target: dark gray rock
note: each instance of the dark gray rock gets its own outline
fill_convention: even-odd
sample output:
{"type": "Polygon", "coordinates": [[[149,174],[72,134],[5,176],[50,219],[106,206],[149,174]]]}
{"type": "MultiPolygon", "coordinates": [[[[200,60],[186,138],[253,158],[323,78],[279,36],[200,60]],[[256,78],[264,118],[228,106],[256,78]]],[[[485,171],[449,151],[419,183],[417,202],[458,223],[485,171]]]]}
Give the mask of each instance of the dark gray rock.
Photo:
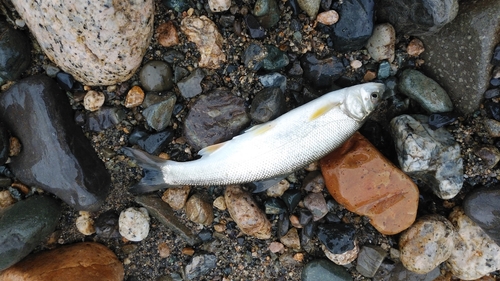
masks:
{"type": "Polygon", "coordinates": [[[437,81],[448,93],[456,109],[465,114],[470,113],[478,109],[484,92],[488,89],[490,77],[493,66],[490,62],[492,57],[495,46],[500,40],[500,23],[498,15],[500,14],[500,0],[469,0],[471,1],[461,1],[458,14],[454,20],[434,35],[421,37],[426,49],[421,56],[426,62],[423,68],[426,74],[437,81]]]}
{"type": "Polygon", "coordinates": [[[106,239],[113,238],[120,238],[121,236],[119,232],[119,213],[114,210],[108,210],[97,217],[94,222],[95,229],[96,231],[96,235],[106,239]]]}
{"type": "Polygon", "coordinates": [[[250,111],[250,115],[253,120],[259,123],[263,123],[274,119],[286,112],[286,103],[285,98],[282,92],[279,88],[273,87],[271,88],[266,88],[257,93],[254,98],[252,102],[252,106],[250,111]]]}
{"type": "Polygon", "coordinates": [[[351,281],[353,280],[351,276],[343,266],[337,265],[330,261],[322,259],[323,260],[314,260],[308,263],[304,268],[301,275],[301,281],[317,281],[321,280],[342,281],[351,281]]]}
{"type": "Polygon", "coordinates": [[[361,249],[358,255],[356,269],[360,274],[366,277],[374,277],[383,260],[387,256],[387,252],[380,247],[371,245],[364,245],[361,249]]]}
{"type": "Polygon", "coordinates": [[[0,85],[9,80],[15,80],[19,78],[22,72],[27,69],[31,62],[31,43],[28,37],[20,31],[14,29],[6,22],[2,21],[0,24],[0,85]]]}
{"type": "Polygon", "coordinates": [[[173,73],[171,68],[169,64],[165,62],[161,61],[150,61],[143,66],[139,73],[139,78],[142,86],[145,91],[161,91],[170,90],[173,86],[173,73]]]}
{"type": "Polygon", "coordinates": [[[345,71],[345,67],[341,61],[341,60],[334,56],[322,59],[318,59],[313,53],[307,53],[300,59],[301,65],[304,71],[304,77],[308,80],[310,85],[318,89],[328,87],[332,85],[334,81],[341,77],[345,71]]]}
{"type": "Polygon", "coordinates": [[[7,129],[4,124],[0,123],[0,165],[4,165],[6,162],[9,156],[10,146],[10,134],[9,134],[7,129]]]}
{"type": "Polygon", "coordinates": [[[190,280],[194,279],[209,272],[212,269],[216,267],[217,259],[215,255],[206,253],[208,254],[198,254],[194,255],[192,259],[186,266],[185,270],[186,278],[190,280]]]}
{"type": "Polygon", "coordinates": [[[270,28],[277,24],[279,20],[280,16],[280,11],[276,0],[256,0],[254,8],[253,13],[257,18],[262,27],[266,28],[270,28]]]}
{"type": "Polygon", "coordinates": [[[37,186],[56,195],[75,209],[93,211],[97,210],[104,201],[110,188],[110,176],[106,169],[80,128],[73,121],[73,114],[66,95],[50,77],[39,75],[24,79],[13,86],[0,97],[0,117],[11,130],[12,134],[20,139],[23,149],[18,156],[12,157],[12,161],[9,165],[13,173],[19,180],[28,185],[37,186]]]}
{"type": "Polygon", "coordinates": [[[115,107],[102,107],[98,110],[93,112],[88,113],[86,116],[85,126],[87,130],[98,132],[108,129],[118,124],[126,117],[126,113],[122,109],[115,107]]]}
{"type": "Polygon", "coordinates": [[[62,209],[59,202],[51,197],[47,196],[33,196],[16,203],[0,211],[0,271],[6,269],[19,261],[27,255],[41,242],[54,231],[60,217],[62,209]]]}
{"type": "Polygon", "coordinates": [[[334,254],[341,254],[354,249],[355,247],[355,230],[354,226],[343,223],[330,223],[328,224],[323,224],[318,226],[318,231],[317,235],[319,240],[326,248],[328,250],[334,254]]]}
{"type": "Polygon", "coordinates": [[[487,233],[490,238],[494,240],[500,246],[500,186],[495,186],[493,187],[477,189],[468,194],[463,204],[465,214],[487,233]]]}
{"type": "Polygon", "coordinates": [[[182,96],[185,98],[191,98],[196,96],[202,93],[201,81],[205,78],[205,73],[202,69],[198,68],[197,68],[188,76],[177,83],[177,85],[180,91],[182,96]]]}
{"type": "Polygon", "coordinates": [[[149,134],[139,138],[137,141],[137,143],[142,149],[150,154],[155,155],[159,154],[162,150],[166,148],[168,144],[173,140],[174,134],[172,130],[167,129],[167,130],[153,134],[149,135],[149,134]]]}
{"type": "Polygon", "coordinates": [[[406,34],[414,36],[430,35],[437,32],[445,25],[453,20],[457,14],[459,5],[458,0],[378,0],[377,19],[383,22],[389,22],[394,25],[395,29],[400,33],[406,34]]]}
{"type": "MultiPolygon", "coordinates": [[[[170,94],[165,96],[161,96],[161,101],[157,103],[151,105],[144,109],[142,113],[145,118],[148,125],[152,128],[157,131],[162,131],[170,125],[171,118],[172,114],[176,101],[176,95],[170,94]]],[[[149,97],[152,94],[148,94],[149,97]]]]}

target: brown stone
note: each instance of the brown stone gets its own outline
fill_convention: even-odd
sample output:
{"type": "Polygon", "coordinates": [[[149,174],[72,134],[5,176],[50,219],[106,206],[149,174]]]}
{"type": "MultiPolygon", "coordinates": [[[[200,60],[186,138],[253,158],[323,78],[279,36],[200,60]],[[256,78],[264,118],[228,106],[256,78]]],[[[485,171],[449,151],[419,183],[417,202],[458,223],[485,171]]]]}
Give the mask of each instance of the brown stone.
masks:
{"type": "Polygon", "coordinates": [[[369,218],[372,225],[380,232],[387,235],[396,234],[408,228],[414,222],[418,205],[419,194],[418,189],[412,180],[387,159],[367,140],[361,134],[357,133],[342,146],[329,154],[320,161],[322,171],[327,188],[336,201],[343,205],[350,211],[369,218]]]}
{"type": "Polygon", "coordinates": [[[185,186],[181,187],[176,188],[176,187],[169,188],[162,194],[162,200],[170,205],[171,208],[175,210],[179,210],[183,208],[186,203],[190,190],[190,186],[185,186]]]}
{"type": "Polygon", "coordinates": [[[186,214],[189,220],[198,223],[205,225],[211,225],[214,219],[212,205],[204,200],[201,195],[195,194],[190,197],[186,203],[185,210],[186,208],[186,214]]]}
{"type": "Polygon", "coordinates": [[[145,94],[141,87],[137,86],[133,86],[128,92],[125,101],[124,106],[127,108],[133,108],[138,106],[141,105],[144,100],[145,96],[145,94]]]}
{"type": "Polygon", "coordinates": [[[80,243],[64,246],[51,250],[37,253],[29,256],[20,262],[0,273],[0,281],[43,281],[60,280],[83,281],[93,280],[122,281],[124,277],[124,270],[122,264],[113,252],[101,244],[89,242],[80,243]]]}
{"type": "Polygon", "coordinates": [[[425,51],[424,45],[423,45],[422,41],[417,38],[413,38],[409,43],[407,47],[407,53],[411,56],[418,56],[425,51]]]}
{"type": "Polygon", "coordinates": [[[157,39],[159,44],[165,47],[171,47],[176,45],[179,44],[179,39],[177,30],[172,21],[168,21],[168,22],[162,24],[157,27],[156,33],[157,39]]]}

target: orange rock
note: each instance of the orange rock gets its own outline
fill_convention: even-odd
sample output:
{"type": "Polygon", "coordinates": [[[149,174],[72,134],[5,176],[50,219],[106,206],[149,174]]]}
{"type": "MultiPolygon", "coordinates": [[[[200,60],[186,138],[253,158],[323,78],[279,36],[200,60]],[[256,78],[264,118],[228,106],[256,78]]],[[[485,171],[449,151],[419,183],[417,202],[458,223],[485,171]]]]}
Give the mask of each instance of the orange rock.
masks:
{"type": "Polygon", "coordinates": [[[357,133],[343,145],[325,157],[320,162],[321,168],[327,188],[336,201],[344,206],[350,211],[370,218],[370,223],[382,234],[390,235],[398,233],[409,227],[415,220],[418,205],[419,193],[418,189],[411,179],[388,160],[366,139],[361,134],[357,133]]]}
{"type": "Polygon", "coordinates": [[[159,44],[165,47],[171,47],[179,44],[179,39],[177,30],[172,21],[168,21],[168,22],[162,24],[157,27],[156,33],[157,39],[159,44]]]}
{"type": "Polygon", "coordinates": [[[113,252],[101,244],[89,242],[82,242],[31,255],[20,262],[0,273],[0,281],[36,281],[65,280],[80,281],[95,280],[122,281],[124,277],[124,270],[122,264],[113,252]]]}

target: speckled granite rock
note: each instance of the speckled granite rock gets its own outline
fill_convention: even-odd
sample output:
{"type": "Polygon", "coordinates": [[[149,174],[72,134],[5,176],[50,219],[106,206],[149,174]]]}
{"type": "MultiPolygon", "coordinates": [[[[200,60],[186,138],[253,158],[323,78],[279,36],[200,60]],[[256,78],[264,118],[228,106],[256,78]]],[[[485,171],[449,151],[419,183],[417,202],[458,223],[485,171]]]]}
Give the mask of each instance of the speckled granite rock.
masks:
{"type": "Polygon", "coordinates": [[[64,1],[50,0],[48,1],[12,1],[15,7],[28,26],[47,56],[63,70],[71,74],[82,83],[90,85],[110,85],[127,80],[134,74],[141,62],[152,35],[153,27],[153,0],[141,1],[137,0],[127,1],[64,1]]]}
{"type": "Polygon", "coordinates": [[[425,60],[424,69],[425,73],[435,80],[446,90],[457,109],[463,113],[470,113],[478,109],[483,93],[487,90],[493,65],[490,63],[495,45],[500,41],[500,0],[469,0],[471,1],[461,1],[458,14],[454,20],[434,35],[421,37],[426,49],[421,57],[425,60]]]}

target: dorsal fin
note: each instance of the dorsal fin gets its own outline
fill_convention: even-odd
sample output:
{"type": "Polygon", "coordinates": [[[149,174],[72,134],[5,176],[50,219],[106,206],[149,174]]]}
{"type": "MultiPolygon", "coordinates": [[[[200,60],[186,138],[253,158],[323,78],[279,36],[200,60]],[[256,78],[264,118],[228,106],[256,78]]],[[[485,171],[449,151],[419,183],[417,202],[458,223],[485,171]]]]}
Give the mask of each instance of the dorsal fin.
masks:
{"type": "Polygon", "coordinates": [[[201,155],[202,157],[206,157],[213,153],[222,147],[227,142],[224,142],[220,143],[208,146],[202,149],[198,152],[198,155],[201,155]]]}
{"type": "Polygon", "coordinates": [[[314,120],[325,114],[335,107],[341,104],[339,103],[341,102],[336,102],[334,103],[329,103],[325,104],[320,107],[315,111],[313,113],[310,117],[309,120],[310,121],[314,120]]]}

